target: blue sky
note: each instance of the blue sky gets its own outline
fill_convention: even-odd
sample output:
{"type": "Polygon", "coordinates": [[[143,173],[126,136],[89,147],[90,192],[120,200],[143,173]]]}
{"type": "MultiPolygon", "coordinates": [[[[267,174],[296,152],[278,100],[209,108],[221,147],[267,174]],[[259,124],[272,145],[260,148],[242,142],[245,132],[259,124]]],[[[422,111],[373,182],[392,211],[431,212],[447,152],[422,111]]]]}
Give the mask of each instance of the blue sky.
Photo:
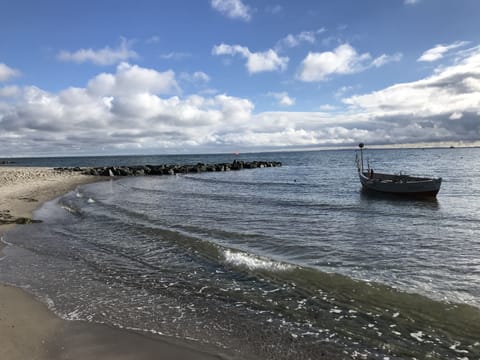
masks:
{"type": "Polygon", "coordinates": [[[362,141],[372,145],[480,145],[480,2],[476,0],[409,0],[263,1],[235,0],[117,1],[17,1],[2,5],[0,21],[0,154],[7,156],[39,155],[191,153],[307,149],[350,146],[362,141]]]}

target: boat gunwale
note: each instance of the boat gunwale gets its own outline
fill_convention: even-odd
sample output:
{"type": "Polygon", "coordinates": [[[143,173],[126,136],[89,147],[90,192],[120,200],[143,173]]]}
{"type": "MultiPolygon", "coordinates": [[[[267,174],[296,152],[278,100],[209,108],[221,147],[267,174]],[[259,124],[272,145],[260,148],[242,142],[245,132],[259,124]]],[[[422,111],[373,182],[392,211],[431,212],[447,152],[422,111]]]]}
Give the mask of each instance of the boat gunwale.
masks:
{"type": "Polygon", "coordinates": [[[396,175],[398,174],[374,173],[373,178],[368,176],[368,172],[363,172],[363,173],[359,171],[360,176],[364,178],[367,181],[375,182],[375,180],[382,183],[390,183],[386,180],[390,180],[394,183],[401,183],[405,184],[412,183],[424,183],[433,182],[431,183],[442,181],[442,177],[424,177],[402,174],[396,175]],[[387,176],[393,179],[383,178],[381,176],[387,176]],[[399,181],[397,182],[393,180],[399,181]]]}

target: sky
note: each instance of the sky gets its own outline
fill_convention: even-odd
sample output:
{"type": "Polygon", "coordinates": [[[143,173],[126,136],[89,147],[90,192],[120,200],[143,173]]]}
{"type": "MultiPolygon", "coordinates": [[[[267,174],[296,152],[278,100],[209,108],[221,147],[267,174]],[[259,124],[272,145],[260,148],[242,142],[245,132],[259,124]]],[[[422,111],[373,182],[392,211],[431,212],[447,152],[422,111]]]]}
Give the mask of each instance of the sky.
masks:
{"type": "Polygon", "coordinates": [[[480,0],[337,0],[333,1],[295,0],[135,0],[89,0],[75,1],[53,0],[17,0],[2,2],[0,17],[0,156],[38,156],[215,153],[303,150],[354,146],[361,141],[369,145],[402,146],[479,146],[480,139],[480,0]]]}

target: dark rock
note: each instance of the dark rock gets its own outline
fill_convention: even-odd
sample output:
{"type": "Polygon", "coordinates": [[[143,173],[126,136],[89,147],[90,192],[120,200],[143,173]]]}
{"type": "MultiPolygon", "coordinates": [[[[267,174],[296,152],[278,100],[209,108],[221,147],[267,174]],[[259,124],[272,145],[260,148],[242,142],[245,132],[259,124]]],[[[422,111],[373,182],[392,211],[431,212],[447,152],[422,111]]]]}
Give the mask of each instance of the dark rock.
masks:
{"type": "Polygon", "coordinates": [[[281,162],[256,161],[250,162],[235,160],[230,164],[226,163],[212,164],[197,163],[196,165],[180,165],[176,164],[170,165],[149,165],[131,166],[109,167],[92,167],[82,168],[78,167],[68,168],[63,167],[55,168],[56,171],[73,172],[82,172],[83,174],[95,176],[107,176],[111,177],[120,176],[172,175],[177,174],[197,173],[206,172],[224,171],[273,167],[282,166],[281,162]]]}
{"type": "Polygon", "coordinates": [[[241,161],[234,160],[231,166],[231,169],[234,170],[240,170],[244,168],[244,163],[245,162],[241,161]]]}
{"type": "Polygon", "coordinates": [[[16,218],[14,222],[17,224],[25,224],[36,223],[40,223],[41,221],[42,220],[38,220],[22,217],[16,218]]]}

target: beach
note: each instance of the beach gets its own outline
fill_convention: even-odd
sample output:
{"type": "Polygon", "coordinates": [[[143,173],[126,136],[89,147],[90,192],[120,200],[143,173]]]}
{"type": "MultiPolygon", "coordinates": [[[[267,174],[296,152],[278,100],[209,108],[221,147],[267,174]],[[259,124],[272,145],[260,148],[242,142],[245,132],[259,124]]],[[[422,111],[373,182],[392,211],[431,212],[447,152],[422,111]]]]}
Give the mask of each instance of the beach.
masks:
{"type": "MultiPolygon", "coordinates": [[[[159,359],[210,359],[229,358],[225,355],[221,355],[218,350],[185,341],[180,342],[156,335],[147,335],[131,331],[114,328],[106,325],[90,323],[82,321],[70,321],[62,320],[49,310],[46,305],[36,299],[30,294],[18,288],[0,283],[0,359],[10,360],[41,359],[159,359]]],[[[102,180],[98,177],[88,176],[73,172],[58,172],[50,168],[20,167],[0,167],[0,232],[1,236],[18,224],[28,223],[34,210],[44,203],[74,189],[79,185],[102,180]]],[[[4,243],[0,243],[0,260],[4,257],[4,243]]]]}

